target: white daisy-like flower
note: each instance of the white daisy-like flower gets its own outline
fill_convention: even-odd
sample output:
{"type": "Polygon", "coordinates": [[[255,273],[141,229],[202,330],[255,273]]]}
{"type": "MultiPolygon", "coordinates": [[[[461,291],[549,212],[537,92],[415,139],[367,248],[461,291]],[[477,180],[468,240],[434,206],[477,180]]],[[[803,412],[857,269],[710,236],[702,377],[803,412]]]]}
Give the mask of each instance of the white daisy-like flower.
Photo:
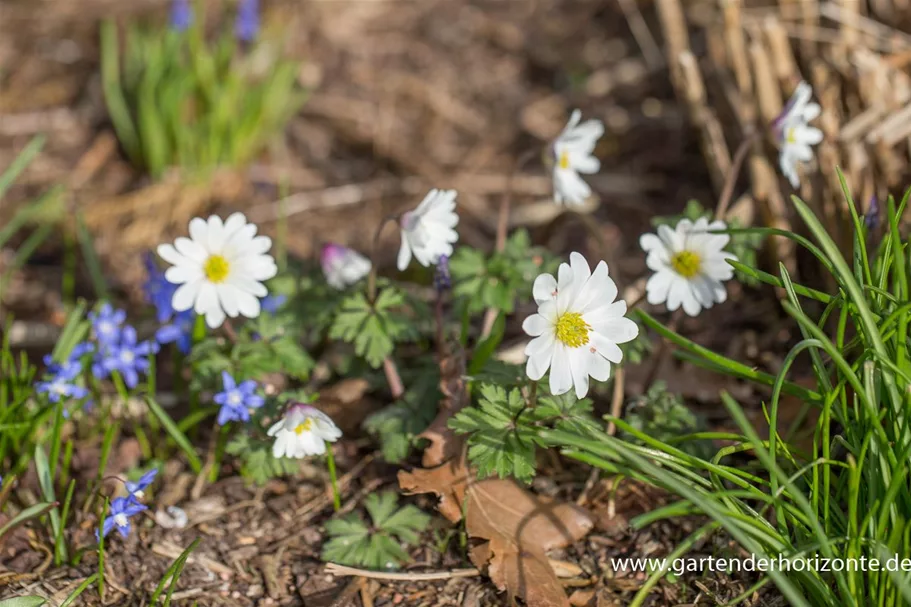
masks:
{"type": "Polygon", "coordinates": [[[799,187],[798,165],[802,162],[809,162],[813,157],[812,146],[821,142],[823,137],[821,129],[808,125],[810,121],[818,117],[821,111],[820,105],[811,101],[813,88],[806,82],[802,80],[782,112],[773,122],[772,127],[780,147],[779,163],[782,172],[794,188],[799,187]]]}
{"type": "Polygon", "coordinates": [[[189,222],[190,238],[178,237],[173,244],[161,244],[156,251],[171,266],[164,275],[169,282],[180,285],[172,297],[172,307],[179,312],[193,308],[197,314],[204,315],[209,328],[218,328],[227,316],[234,318],[240,315],[255,319],[260,313],[260,298],[268,293],[262,282],[275,276],[277,269],[274,258],[266,253],[271,247],[271,239],[266,236],[256,236],[257,226],[248,222],[242,213],[234,213],[225,221],[213,214],[207,220],[195,218],[189,222]]]}
{"type": "Polygon", "coordinates": [[[665,225],[659,226],[656,234],[647,233],[641,236],[640,245],[647,254],[646,264],[654,273],[646,284],[647,301],[654,305],[665,303],[671,312],[681,307],[689,316],[696,316],[703,308],[707,309],[726,300],[727,293],[723,281],[733,278],[733,268],[726,260],[738,260],[735,255],[723,250],[730,240],[729,234],[710,233],[710,230],[724,230],[727,226],[723,221],[717,220],[710,223],[706,218],[700,218],[694,223],[688,219],[681,219],[674,230],[665,225]]]}
{"type": "Polygon", "coordinates": [[[328,284],[337,290],[342,290],[356,283],[369,274],[372,266],[368,259],[356,251],[347,247],[332,243],[324,245],[321,255],[321,266],[328,284]]]}
{"type": "Polygon", "coordinates": [[[397,261],[397,268],[403,272],[409,264],[413,255],[421,265],[427,267],[435,265],[441,255],[452,256],[453,244],[459,239],[455,229],[459,219],[455,211],[457,191],[453,190],[439,190],[435,189],[430,191],[416,209],[403,214],[400,220],[402,242],[397,261]]]}
{"type": "Polygon", "coordinates": [[[561,263],[556,280],[551,274],[540,274],[534,282],[533,293],[539,311],[525,319],[522,329],[533,338],[524,350],[528,358],[526,371],[529,378],[538,381],[550,368],[549,389],[553,395],[563,394],[574,386],[577,398],[583,398],[588,392],[590,376],[599,381],[608,381],[612,363],[620,363],[623,354],[618,345],[633,340],[638,334],[638,325],[624,316],[628,307],[625,301],[614,301],[619,290],[608,274],[608,265],[602,260],[592,272],[585,258],[580,253],[571,253],[570,264],[561,263]]]}
{"type": "Polygon", "coordinates": [[[279,458],[283,457],[298,458],[314,455],[323,455],[326,451],[326,442],[334,442],[342,436],[342,432],[326,414],[313,407],[299,403],[294,405],[288,410],[283,418],[270,427],[267,434],[275,439],[272,450],[274,457],[279,458]]]}
{"type": "Polygon", "coordinates": [[[600,168],[600,162],[592,153],[598,140],[604,134],[604,125],[600,120],[592,119],[580,124],[581,113],[578,109],[573,111],[568,124],[552,144],[553,166],[554,200],[559,204],[582,204],[591,194],[591,188],[579,174],[595,174],[600,168]]]}

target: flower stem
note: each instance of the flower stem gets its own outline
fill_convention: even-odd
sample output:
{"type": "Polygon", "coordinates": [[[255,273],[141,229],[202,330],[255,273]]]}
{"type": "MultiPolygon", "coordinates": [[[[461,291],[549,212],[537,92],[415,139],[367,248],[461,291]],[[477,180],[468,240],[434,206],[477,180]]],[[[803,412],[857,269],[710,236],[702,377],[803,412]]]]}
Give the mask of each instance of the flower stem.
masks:
{"type": "Polygon", "coordinates": [[[745,159],[753,143],[758,139],[759,131],[754,131],[749,133],[741,143],[735,154],[730,171],[726,178],[720,198],[716,208],[715,219],[724,220],[733,195],[733,190],[745,159]]]}
{"type": "Polygon", "coordinates": [[[232,343],[237,343],[238,339],[237,333],[230,319],[225,319],[223,325],[226,334],[232,343]]]}
{"type": "Polygon", "coordinates": [[[379,242],[382,231],[387,223],[398,220],[399,214],[395,214],[384,217],[375,231],[370,256],[371,268],[368,277],[368,300],[372,305],[376,299],[377,283],[377,276],[378,270],[377,257],[379,246],[379,242]]]}
{"type": "Polygon", "coordinates": [[[383,361],[384,372],[391,392],[394,399],[399,399],[405,392],[404,386],[396,366],[393,360],[387,356],[383,361]]]}
{"type": "Polygon", "coordinates": [[[334,511],[337,512],[341,509],[341,501],[337,481],[337,475],[333,449],[333,447],[330,443],[327,447],[327,464],[333,496],[333,503],[334,511]]]}

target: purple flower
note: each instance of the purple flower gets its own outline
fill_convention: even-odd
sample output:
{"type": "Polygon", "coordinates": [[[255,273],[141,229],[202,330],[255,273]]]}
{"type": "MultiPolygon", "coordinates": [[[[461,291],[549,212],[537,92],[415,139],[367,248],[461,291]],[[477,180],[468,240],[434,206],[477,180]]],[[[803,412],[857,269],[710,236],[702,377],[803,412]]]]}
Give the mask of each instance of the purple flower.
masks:
{"type": "Polygon", "coordinates": [[[329,242],[323,247],[320,260],[323,273],[329,285],[335,289],[342,290],[358,282],[370,273],[372,265],[368,259],[356,251],[347,247],[329,242]]]}
{"type": "Polygon", "coordinates": [[[171,28],[178,32],[183,32],[190,28],[193,21],[193,12],[189,0],[173,0],[171,6],[169,20],[171,28]]]}
{"type": "Polygon", "coordinates": [[[160,344],[164,344],[176,342],[178,349],[184,354],[188,354],[192,346],[192,337],[196,316],[192,310],[188,310],[177,313],[174,317],[171,322],[159,328],[155,334],[155,340],[160,344]]]}
{"type": "Polygon", "coordinates": [[[48,371],[51,376],[49,380],[36,383],[36,391],[40,393],[47,393],[50,401],[55,403],[60,401],[64,397],[70,399],[81,399],[88,395],[88,390],[82,386],[75,383],[76,379],[82,371],[81,363],[70,361],[63,363],[54,363],[48,355],[44,359],[48,367],[48,371]]]}
{"type": "Polygon", "coordinates": [[[878,197],[874,194],[871,199],[867,212],[864,217],[864,222],[868,231],[872,232],[876,230],[879,224],[879,211],[880,209],[878,201],[878,197]]]}
{"type": "Polygon", "coordinates": [[[92,312],[87,315],[92,324],[95,339],[100,345],[104,346],[109,345],[117,341],[120,337],[121,326],[124,322],[126,318],[126,313],[122,310],[114,310],[109,303],[104,303],[97,314],[92,312]]]}
{"type": "Polygon", "coordinates": [[[438,259],[433,281],[434,287],[439,293],[441,293],[451,288],[451,275],[449,265],[449,258],[445,255],[441,255],[438,259]]]}
{"type": "Polygon", "coordinates": [[[143,286],[146,301],[154,306],[156,310],[156,316],[159,323],[164,323],[171,319],[175,312],[172,305],[172,298],[178,286],[166,280],[164,272],[159,269],[151,253],[147,253],[144,257],[144,262],[149,276],[143,286]]]}
{"type": "Polygon", "coordinates": [[[216,394],[213,399],[215,403],[221,406],[217,419],[218,425],[223,425],[230,421],[250,421],[249,408],[258,408],[264,404],[264,398],[254,393],[257,387],[257,383],[249,379],[238,385],[227,371],[223,371],[222,375],[224,391],[216,394]]]}
{"type": "Polygon", "coordinates": [[[113,499],[110,503],[108,514],[103,523],[101,535],[106,537],[114,526],[122,537],[126,538],[129,534],[131,530],[131,525],[129,518],[143,511],[147,510],[147,506],[139,503],[131,497],[118,497],[113,499]]]}
{"type": "Polygon", "coordinates": [[[276,314],[281,307],[286,303],[287,299],[285,295],[280,294],[278,295],[269,295],[261,300],[261,307],[262,311],[272,314],[276,314]]]}
{"type": "Polygon", "coordinates": [[[122,331],[120,340],[118,344],[109,346],[100,365],[108,373],[115,371],[119,372],[127,386],[132,389],[138,384],[139,372],[147,373],[149,366],[148,356],[154,354],[157,350],[157,344],[147,341],[137,342],[137,335],[135,329],[131,326],[127,325],[122,331]]]}
{"type": "Polygon", "coordinates": [[[137,482],[127,481],[125,484],[125,488],[129,493],[131,498],[138,500],[144,498],[144,491],[154,480],[158,472],[157,467],[144,474],[137,482]]]}
{"type": "Polygon", "coordinates": [[[237,39],[245,43],[250,43],[256,38],[260,25],[258,4],[258,0],[240,0],[235,23],[235,32],[237,39]]]}

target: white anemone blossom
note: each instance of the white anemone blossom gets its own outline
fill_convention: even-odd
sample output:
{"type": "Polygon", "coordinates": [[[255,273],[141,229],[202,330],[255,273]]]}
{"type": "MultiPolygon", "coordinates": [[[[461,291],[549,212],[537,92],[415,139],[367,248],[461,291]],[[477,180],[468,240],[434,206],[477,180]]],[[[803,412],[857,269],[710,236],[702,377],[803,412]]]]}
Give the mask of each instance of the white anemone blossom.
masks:
{"type": "Polygon", "coordinates": [[[665,225],[659,226],[656,234],[649,233],[641,236],[640,245],[647,254],[646,264],[654,273],[646,284],[647,301],[654,305],[665,303],[671,312],[681,307],[689,316],[696,316],[703,309],[711,308],[714,304],[725,302],[727,294],[723,281],[733,278],[733,268],[726,260],[738,260],[735,255],[723,250],[730,240],[729,234],[710,233],[710,230],[724,230],[727,226],[723,221],[717,220],[710,223],[706,218],[698,218],[695,223],[687,219],[680,220],[675,229],[665,225]]]}
{"type": "Polygon", "coordinates": [[[552,144],[554,197],[555,202],[559,204],[582,204],[591,194],[591,188],[579,174],[595,174],[600,168],[600,162],[592,153],[598,140],[604,134],[604,125],[600,120],[592,119],[580,124],[581,113],[577,108],[572,114],[565,128],[552,144]]]}
{"type": "Polygon", "coordinates": [[[273,257],[267,254],[272,244],[268,236],[256,236],[257,226],[248,222],[242,213],[234,213],[224,221],[214,214],[207,219],[195,218],[189,222],[190,238],[178,237],[173,244],[160,244],[156,252],[171,265],[164,275],[169,282],[180,285],[172,297],[172,306],[178,312],[193,308],[197,314],[204,315],[209,328],[218,328],[227,316],[234,318],[240,315],[255,319],[260,313],[260,298],[268,293],[262,282],[275,276],[277,268],[273,257]]]}
{"type": "Polygon", "coordinates": [[[288,410],[283,418],[271,426],[267,434],[275,439],[272,451],[274,457],[302,458],[313,455],[323,455],[326,451],[326,442],[334,442],[343,435],[341,430],[337,427],[329,416],[313,407],[299,403],[294,405],[288,410]]]}
{"type": "Polygon", "coordinates": [[[368,259],[356,251],[347,247],[332,243],[324,245],[321,255],[321,267],[328,284],[338,290],[342,290],[356,283],[369,274],[372,266],[368,259]]]}
{"type": "Polygon", "coordinates": [[[820,105],[811,101],[812,87],[803,80],[798,86],[782,112],[772,126],[780,147],[779,164],[782,172],[794,188],[799,187],[798,165],[802,162],[809,162],[813,157],[812,146],[821,142],[823,134],[820,129],[809,125],[809,122],[818,117],[821,111],[820,105]]]}
{"type": "Polygon", "coordinates": [[[409,264],[413,255],[421,265],[428,267],[436,264],[439,258],[444,255],[448,257],[452,255],[453,245],[459,238],[455,229],[459,219],[455,211],[457,191],[453,190],[442,190],[432,189],[415,210],[404,213],[400,220],[402,242],[397,261],[397,268],[403,272],[409,264]]]}
{"type": "Polygon", "coordinates": [[[538,306],[538,311],[523,321],[523,330],[533,338],[524,350],[528,358],[526,371],[529,378],[538,381],[550,368],[550,392],[555,395],[563,394],[574,387],[577,398],[583,398],[589,390],[589,376],[599,381],[608,381],[612,362],[618,364],[622,358],[622,352],[618,345],[633,340],[638,334],[638,325],[624,316],[628,307],[624,300],[616,301],[618,288],[608,274],[608,265],[602,260],[592,272],[585,258],[580,253],[571,253],[570,264],[561,263],[556,280],[551,274],[540,274],[534,282],[533,294],[538,306]]]}

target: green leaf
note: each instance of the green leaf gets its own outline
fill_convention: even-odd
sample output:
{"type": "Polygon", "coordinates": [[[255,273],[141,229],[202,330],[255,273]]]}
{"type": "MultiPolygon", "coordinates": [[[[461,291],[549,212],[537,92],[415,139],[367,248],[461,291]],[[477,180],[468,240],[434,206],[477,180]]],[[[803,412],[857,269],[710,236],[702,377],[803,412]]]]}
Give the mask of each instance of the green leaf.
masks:
{"type": "Polygon", "coordinates": [[[356,354],[364,358],[373,368],[378,368],[386,357],[392,353],[395,343],[413,338],[417,333],[411,320],[398,311],[405,303],[405,297],[402,292],[390,286],[382,290],[372,307],[363,292],[353,293],[342,302],[340,309],[330,329],[330,337],[354,344],[356,354]]]}
{"type": "Polygon", "coordinates": [[[57,507],[56,502],[42,502],[26,508],[4,524],[0,529],[0,540],[8,532],[14,528],[22,524],[28,520],[38,517],[57,507]]]}
{"type": "Polygon", "coordinates": [[[575,432],[584,436],[592,431],[603,430],[602,425],[592,416],[593,404],[592,399],[578,399],[572,390],[559,396],[545,395],[539,397],[537,405],[534,410],[535,419],[549,422],[556,429],[575,432]]]}
{"type": "Polygon", "coordinates": [[[464,409],[455,415],[449,422],[449,427],[459,434],[468,434],[468,455],[471,462],[478,470],[479,479],[495,475],[501,478],[513,477],[529,483],[535,475],[536,436],[534,411],[526,406],[525,398],[517,387],[508,392],[502,387],[484,383],[479,390],[481,395],[478,406],[464,409]]]}
{"type": "Polygon", "coordinates": [[[378,494],[370,494],[364,502],[372,524],[368,525],[359,514],[353,513],[326,522],[326,530],[330,538],[323,547],[322,560],[375,569],[395,569],[409,559],[408,553],[402,548],[401,543],[414,544],[420,540],[420,533],[427,528],[431,517],[411,504],[398,508],[398,496],[393,492],[385,492],[378,494]]]}
{"type": "Polygon", "coordinates": [[[291,458],[275,458],[271,452],[272,442],[254,440],[248,434],[237,434],[226,447],[226,453],[238,457],[241,461],[241,476],[259,485],[264,485],[271,479],[295,474],[300,468],[298,460],[291,458]]]}
{"type": "Polygon", "coordinates": [[[184,453],[190,465],[194,472],[199,473],[202,468],[202,463],[197,454],[192,444],[182,431],[178,427],[172,419],[156,401],[150,397],[146,397],[146,401],[153,414],[154,414],[170,436],[181,449],[184,453]]]}
{"type": "Polygon", "coordinates": [[[15,597],[8,599],[0,600],[0,607],[39,607],[47,603],[46,599],[39,596],[32,596],[15,597]]]}

